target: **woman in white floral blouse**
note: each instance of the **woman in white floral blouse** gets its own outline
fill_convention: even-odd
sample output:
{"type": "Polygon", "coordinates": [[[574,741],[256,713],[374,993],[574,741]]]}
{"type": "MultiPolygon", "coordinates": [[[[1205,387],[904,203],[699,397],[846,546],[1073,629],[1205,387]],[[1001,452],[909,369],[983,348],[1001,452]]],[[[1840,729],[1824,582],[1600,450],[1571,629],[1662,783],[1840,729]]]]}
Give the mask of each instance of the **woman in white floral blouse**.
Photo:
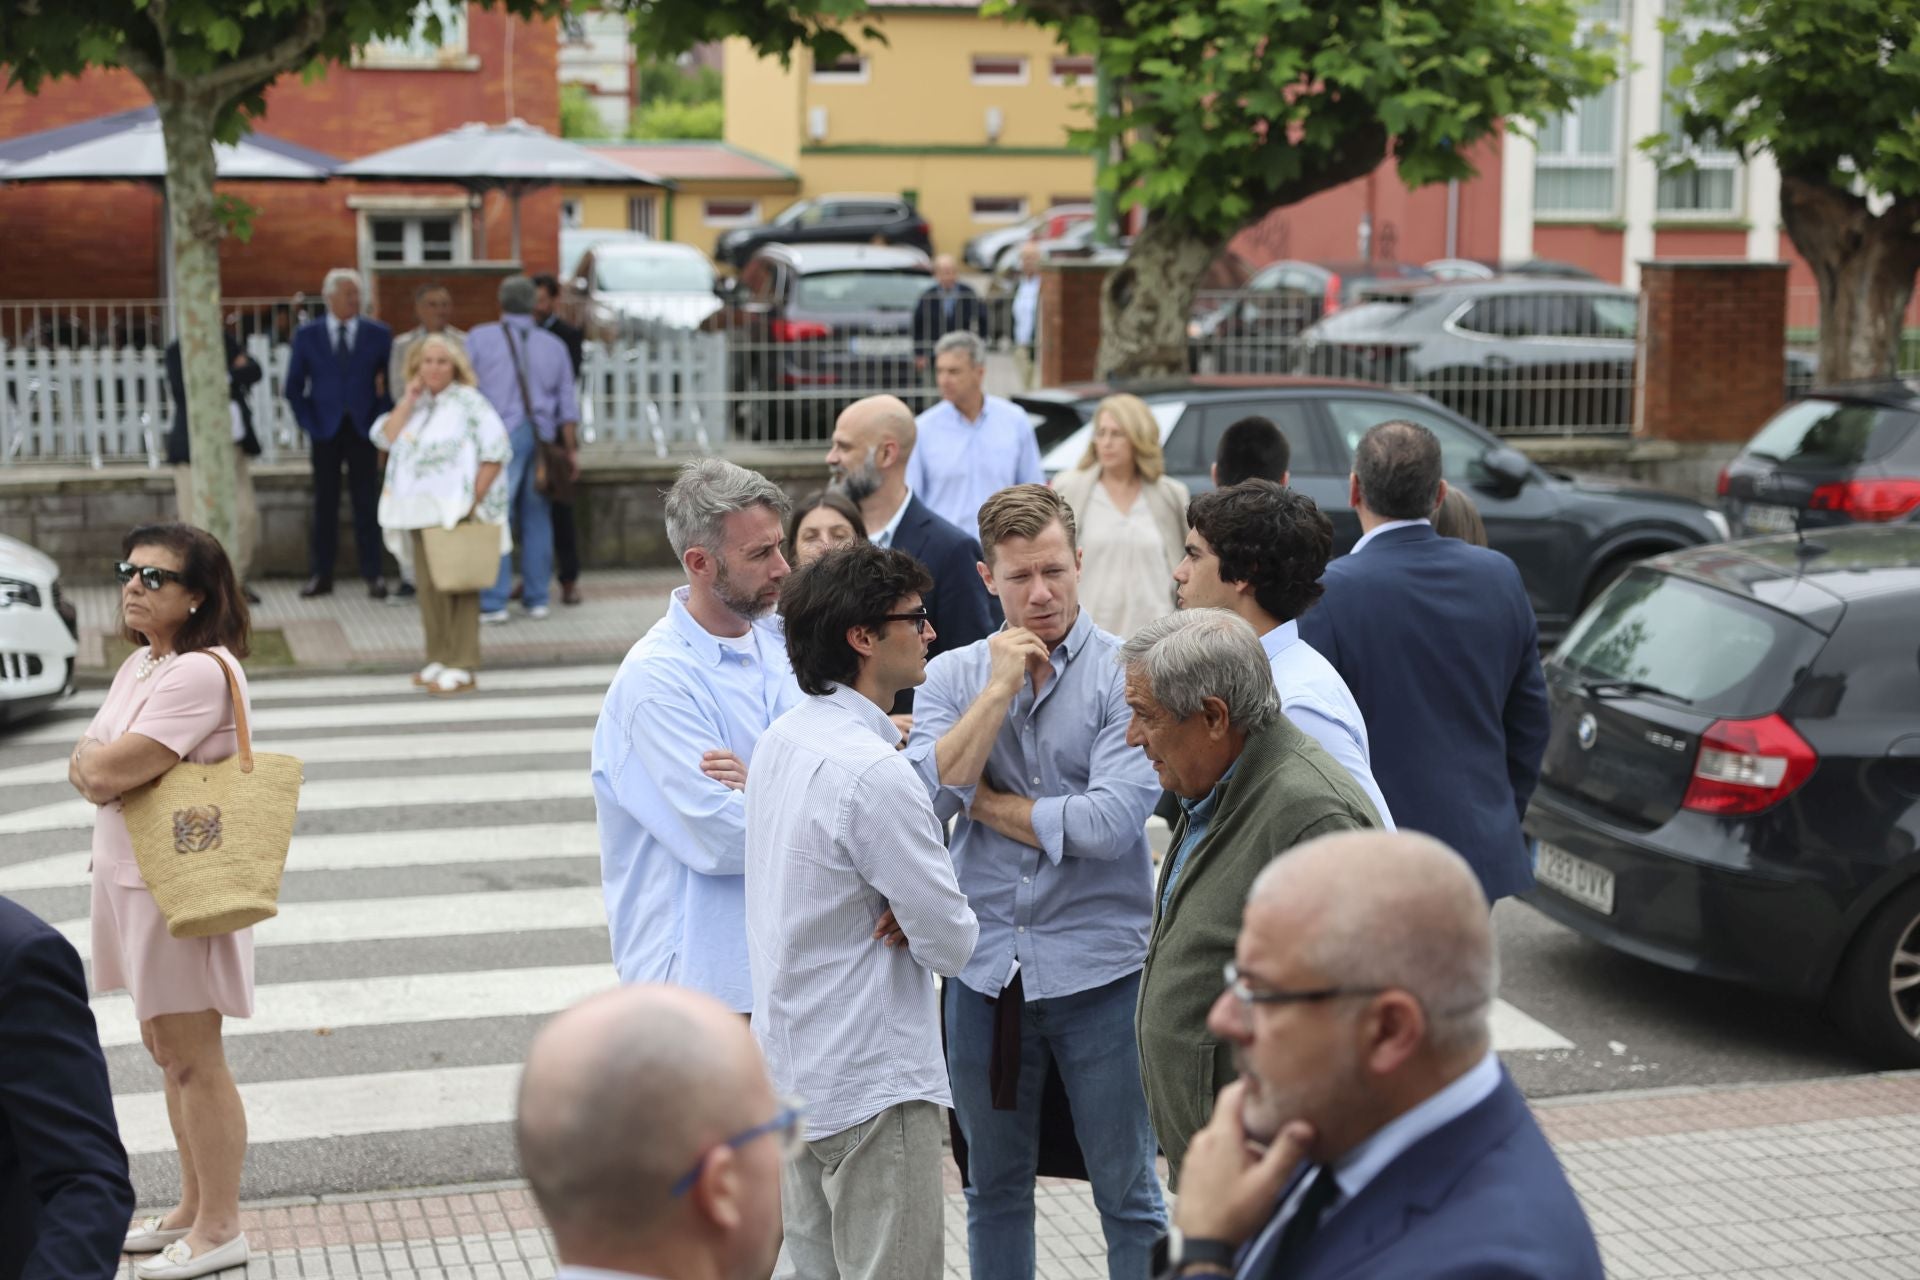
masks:
{"type": "Polygon", "coordinates": [[[421,532],[432,527],[449,528],[468,518],[499,525],[503,553],[511,548],[505,487],[495,484],[512,451],[505,425],[477,387],[472,367],[459,347],[434,334],[415,343],[407,355],[405,392],[393,409],[373,424],[374,444],[390,451],[378,513],[387,546],[397,554],[402,540],[410,540],[417,572],[418,601],[425,635],[427,665],[414,677],[414,683],[439,696],[472,691],[480,658],[478,592],[447,594],[433,584],[421,532]]]}

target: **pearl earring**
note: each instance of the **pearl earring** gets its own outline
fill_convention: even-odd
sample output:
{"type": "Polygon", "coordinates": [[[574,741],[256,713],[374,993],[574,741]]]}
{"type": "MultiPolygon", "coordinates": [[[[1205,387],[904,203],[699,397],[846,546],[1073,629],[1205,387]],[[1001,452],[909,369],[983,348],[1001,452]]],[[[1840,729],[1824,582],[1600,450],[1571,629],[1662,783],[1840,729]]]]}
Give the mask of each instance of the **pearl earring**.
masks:
{"type": "Polygon", "coordinates": [[[197,606],[190,606],[189,611],[190,615],[196,613],[197,613],[197,606]]]}

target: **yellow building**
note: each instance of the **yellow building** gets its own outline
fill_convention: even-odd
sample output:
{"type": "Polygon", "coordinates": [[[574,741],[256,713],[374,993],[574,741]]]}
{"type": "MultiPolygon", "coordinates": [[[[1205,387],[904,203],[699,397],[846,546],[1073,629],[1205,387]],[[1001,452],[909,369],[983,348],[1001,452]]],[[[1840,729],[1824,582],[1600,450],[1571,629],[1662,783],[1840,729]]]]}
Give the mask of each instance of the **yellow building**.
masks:
{"type": "Polygon", "coordinates": [[[562,187],[563,226],[595,230],[633,231],[694,246],[710,255],[721,228],[771,217],[797,198],[801,182],[792,170],[767,158],[720,141],[638,141],[588,144],[605,157],[637,171],[634,187],[562,187]],[[647,182],[640,175],[652,175],[670,186],[647,182]]]}
{"type": "MultiPolygon", "coordinates": [[[[775,58],[760,59],[743,40],[728,40],[723,58],[726,142],[799,174],[799,195],[813,197],[835,192],[910,194],[931,225],[936,250],[958,254],[969,238],[1023,219],[1058,203],[1091,201],[1094,185],[1094,160],[1068,144],[1068,130],[1090,124],[1093,89],[1092,59],[1065,54],[1045,28],[980,17],[975,0],[912,4],[874,0],[867,21],[885,33],[885,44],[855,38],[856,54],[833,65],[817,65],[803,49],[785,67],[775,58]]],[[[711,252],[717,224],[702,247],[711,252]]],[[[676,226],[677,237],[697,241],[676,226]]]]}

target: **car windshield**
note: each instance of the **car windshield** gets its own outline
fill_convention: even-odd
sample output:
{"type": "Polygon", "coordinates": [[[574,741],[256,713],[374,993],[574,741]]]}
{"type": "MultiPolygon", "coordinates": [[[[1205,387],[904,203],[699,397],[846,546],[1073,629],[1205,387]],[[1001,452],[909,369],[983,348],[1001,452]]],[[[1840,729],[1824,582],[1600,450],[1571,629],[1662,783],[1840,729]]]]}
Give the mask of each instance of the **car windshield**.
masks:
{"type": "Polygon", "coordinates": [[[595,264],[596,288],[604,292],[710,292],[713,285],[713,270],[702,260],[681,255],[646,255],[604,256],[595,264]]]}
{"type": "Polygon", "coordinates": [[[933,282],[931,275],[923,272],[874,270],[848,270],[806,275],[799,279],[794,306],[807,310],[830,311],[878,310],[885,311],[910,311],[933,282]]]}
{"type": "Polygon", "coordinates": [[[1797,619],[1708,586],[1640,567],[1619,580],[1576,621],[1554,658],[1581,682],[1630,682],[1647,684],[1685,701],[1694,709],[1713,716],[1746,717],[1775,712],[1824,641],[1820,633],[1797,619]]]}
{"type": "Polygon", "coordinates": [[[1891,407],[1808,398],[1784,407],[1747,445],[1747,454],[1788,465],[1848,466],[1875,459],[1894,449],[1920,422],[1920,415],[1891,407]]]}
{"type": "Polygon", "coordinates": [[[803,200],[795,203],[784,210],[774,219],[772,225],[782,227],[790,227],[799,222],[813,207],[812,202],[803,200]]]}

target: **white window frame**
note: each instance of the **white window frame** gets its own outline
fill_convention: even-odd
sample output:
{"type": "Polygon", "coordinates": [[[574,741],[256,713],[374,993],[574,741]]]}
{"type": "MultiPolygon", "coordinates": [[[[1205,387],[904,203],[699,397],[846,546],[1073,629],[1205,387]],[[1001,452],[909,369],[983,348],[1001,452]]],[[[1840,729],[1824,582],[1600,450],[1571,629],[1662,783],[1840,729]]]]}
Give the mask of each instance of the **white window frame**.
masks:
{"type": "Polygon", "coordinates": [[[655,194],[630,195],[627,200],[627,229],[657,239],[659,223],[659,196],[655,194]]]}
{"type": "Polygon", "coordinates": [[[414,11],[414,29],[408,36],[372,41],[357,50],[351,64],[355,69],[378,70],[476,70],[481,62],[468,51],[468,6],[465,0],[420,0],[414,11]],[[442,24],[442,40],[438,46],[425,44],[424,33],[427,20],[437,12],[442,24]]]}
{"type": "Polygon", "coordinates": [[[971,53],[970,57],[970,79],[972,84],[982,86],[1023,86],[1029,84],[1031,60],[1027,55],[971,53]],[[1015,63],[1018,67],[1018,72],[981,72],[978,64],[983,60],[1015,63]]]}
{"type": "Polygon", "coordinates": [[[394,197],[348,197],[348,204],[356,216],[356,236],[359,266],[364,275],[386,267],[452,267],[472,262],[472,210],[465,196],[398,196],[394,197]],[[376,220],[400,219],[411,224],[405,241],[416,256],[404,262],[376,262],[371,223],[376,220]],[[420,220],[428,218],[452,218],[455,222],[451,262],[429,263],[418,259],[420,220]]]}
{"type": "Polygon", "coordinates": [[[560,224],[563,229],[576,229],[583,226],[583,210],[581,202],[578,198],[563,198],[560,207],[560,224]]]}
{"type": "Polygon", "coordinates": [[[857,69],[837,66],[822,67],[816,63],[810,70],[810,78],[813,83],[830,84],[867,84],[870,78],[871,60],[866,54],[858,54],[853,56],[858,65],[857,69]]]}
{"type": "Polygon", "coordinates": [[[1051,56],[1049,68],[1050,82],[1056,86],[1075,86],[1094,82],[1097,78],[1097,60],[1091,55],[1056,54],[1051,56]],[[1061,72],[1058,65],[1065,60],[1085,58],[1089,68],[1084,72],[1061,72]]]}
{"type": "Polygon", "coordinates": [[[703,225],[716,228],[729,228],[756,225],[762,221],[760,201],[756,199],[748,200],[732,197],[702,198],[701,208],[703,225]],[[711,211],[711,205],[722,202],[729,203],[744,203],[749,207],[745,213],[738,215],[714,215],[711,211]]]}
{"type": "Polygon", "coordinates": [[[1025,196],[1006,195],[1002,196],[984,196],[976,195],[971,198],[970,211],[973,222],[980,224],[1010,224],[1024,221],[1029,215],[1029,199],[1025,196]],[[980,206],[983,200],[1017,202],[1012,210],[1004,211],[992,210],[983,212],[980,206]]]}
{"type": "MultiPolygon", "coordinates": [[[[1620,218],[1623,200],[1627,93],[1624,75],[1599,92],[1577,102],[1558,119],[1562,146],[1551,152],[1543,145],[1548,127],[1542,126],[1537,134],[1535,193],[1533,215],[1535,223],[1612,221],[1620,218]],[[1543,208],[1539,200],[1541,170],[1595,172],[1604,168],[1611,172],[1611,199],[1607,207],[1584,209],[1543,208]],[[1611,94],[1610,153],[1603,163],[1599,154],[1579,151],[1579,141],[1588,112],[1596,111],[1605,97],[1611,94]]],[[[1626,57],[1621,0],[1590,0],[1582,17],[1576,38],[1582,45],[1604,33],[1618,61],[1626,57]]]]}
{"type": "MultiPolygon", "coordinates": [[[[1721,208],[1684,207],[1666,204],[1660,199],[1668,178],[1680,176],[1671,165],[1661,170],[1656,188],[1656,217],[1663,222],[1724,222],[1741,220],[1745,213],[1745,177],[1739,153],[1730,149],[1706,148],[1690,142],[1682,147],[1678,154],[1691,161],[1697,173],[1729,172],[1734,175],[1730,185],[1731,199],[1728,206],[1721,208]]],[[[1662,41],[1659,84],[1662,93],[1660,112],[1662,132],[1673,135],[1677,127],[1677,115],[1667,97],[1674,58],[1692,38],[1708,29],[1705,23],[1686,21],[1677,37],[1662,41]]]]}

